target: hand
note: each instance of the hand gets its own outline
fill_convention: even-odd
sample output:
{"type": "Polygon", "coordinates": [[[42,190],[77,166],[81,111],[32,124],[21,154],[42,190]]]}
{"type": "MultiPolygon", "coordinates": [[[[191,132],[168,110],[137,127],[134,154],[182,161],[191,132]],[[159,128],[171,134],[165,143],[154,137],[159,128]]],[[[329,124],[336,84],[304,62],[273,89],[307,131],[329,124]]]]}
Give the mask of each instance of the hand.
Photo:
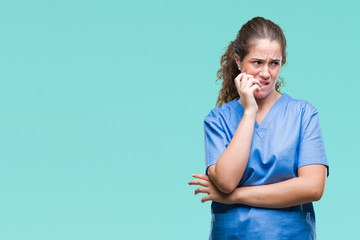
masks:
{"type": "Polygon", "coordinates": [[[199,193],[205,193],[209,194],[205,196],[201,199],[202,204],[203,203],[207,201],[214,201],[227,204],[232,204],[231,197],[230,199],[231,192],[230,194],[226,194],[217,189],[216,187],[208,176],[203,174],[193,174],[192,176],[199,179],[194,179],[188,182],[189,185],[199,185],[201,186],[194,191],[195,195],[199,193]]]}
{"type": "Polygon", "coordinates": [[[261,85],[260,81],[256,79],[251,75],[249,75],[244,72],[244,73],[239,74],[234,80],[237,90],[240,96],[240,101],[242,101],[242,104],[246,112],[247,111],[252,111],[257,112],[258,110],[258,106],[255,99],[254,94],[255,91],[261,90],[260,85],[261,85]]]}

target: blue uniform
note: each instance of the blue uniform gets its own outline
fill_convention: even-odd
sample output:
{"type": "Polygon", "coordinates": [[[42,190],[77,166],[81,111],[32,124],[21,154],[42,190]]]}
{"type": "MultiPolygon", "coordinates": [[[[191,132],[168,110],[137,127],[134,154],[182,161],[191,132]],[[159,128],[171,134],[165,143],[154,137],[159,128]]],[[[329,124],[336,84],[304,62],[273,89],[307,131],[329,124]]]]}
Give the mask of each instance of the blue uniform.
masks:
{"type": "MultiPolygon", "coordinates": [[[[287,180],[298,176],[298,169],[303,166],[311,164],[321,164],[328,167],[318,116],[318,112],[309,102],[293,99],[284,93],[273,105],[260,125],[255,122],[254,132],[247,167],[237,187],[271,184],[287,180]]],[[[212,210],[212,217],[210,239],[226,239],[273,240],[288,239],[295,240],[316,239],[315,226],[315,217],[313,204],[309,203],[287,208],[277,209],[261,208],[238,204],[224,204],[213,201],[211,206],[212,210]]],[[[244,113],[244,109],[236,99],[212,110],[205,118],[204,122],[205,138],[205,150],[206,168],[215,164],[230,142],[244,113]]]]}

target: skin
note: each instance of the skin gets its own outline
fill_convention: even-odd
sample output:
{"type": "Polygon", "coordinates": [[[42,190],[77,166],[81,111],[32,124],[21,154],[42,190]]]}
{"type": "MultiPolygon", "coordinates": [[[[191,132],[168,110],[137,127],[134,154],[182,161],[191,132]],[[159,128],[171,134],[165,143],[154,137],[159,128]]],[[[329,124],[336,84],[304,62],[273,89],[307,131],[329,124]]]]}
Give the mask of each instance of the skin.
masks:
{"type": "Polygon", "coordinates": [[[196,179],[191,180],[188,185],[201,185],[195,190],[195,194],[204,193],[208,195],[202,198],[202,202],[210,201],[214,201],[231,204],[236,203],[246,204],[251,206],[260,207],[282,208],[320,200],[324,191],[327,171],[325,166],[321,165],[310,165],[304,166],[298,169],[298,177],[281,182],[267,185],[236,188],[245,170],[249,156],[254,129],[255,121],[260,124],[272,106],[281,95],[275,89],[276,82],[282,66],[281,61],[282,51],[281,46],[278,42],[265,39],[259,39],[254,41],[253,45],[249,52],[241,62],[236,54],[234,56],[235,60],[242,72],[234,80],[237,89],[240,96],[239,102],[244,108],[244,114],[231,141],[225,151],[219,158],[216,164],[209,167],[207,171],[209,176],[202,174],[192,174],[196,179]]]}
{"type": "Polygon", "coordinates": [[[239,103],[248,111],[257,113],[256,120],[260,125],[267,112],[281,95],[280,93],[275,90],[276,82],[281,70],[282,52],[281,45],[276,41],[271,41],[267,39],[259,39],[254,42],[252,47],[249,52],[244,58],[241,63],[239,59],[239,56],[235,54],[234,57],[237,64],[243,73],[238,75],[234,80],[240,96],[239,103]]]}

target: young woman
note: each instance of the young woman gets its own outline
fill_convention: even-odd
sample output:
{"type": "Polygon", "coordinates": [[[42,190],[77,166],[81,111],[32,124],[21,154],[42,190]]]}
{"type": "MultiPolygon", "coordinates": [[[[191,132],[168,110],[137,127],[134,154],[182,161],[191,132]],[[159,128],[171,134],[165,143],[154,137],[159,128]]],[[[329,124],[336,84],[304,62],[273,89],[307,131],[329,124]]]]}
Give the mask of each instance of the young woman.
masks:
{"type": "Polygon", "coordinates": [[[193,174],[194,179],[189,182],[190,185],[201,185],[195,190],[195,194],[206,193],[201,202],[212,201],[212,218],[210,239],[275,239],[315,239],[315,216],[312,202],[320,200],[323,194],[328,173],[328,166],[317,111],[309,102],[293,99],[288,95],[279,93],[280,82],[278,80],[281,68],[286,63],[286,39],[280,27],[271,21],[257,16],[242,26],[235,40],[231,42],[221,61],[221,68],[218,72],[218,77],[223,81],[216,107],[206,116],[204,121],[205,139],[206,174],[193,174]]]}

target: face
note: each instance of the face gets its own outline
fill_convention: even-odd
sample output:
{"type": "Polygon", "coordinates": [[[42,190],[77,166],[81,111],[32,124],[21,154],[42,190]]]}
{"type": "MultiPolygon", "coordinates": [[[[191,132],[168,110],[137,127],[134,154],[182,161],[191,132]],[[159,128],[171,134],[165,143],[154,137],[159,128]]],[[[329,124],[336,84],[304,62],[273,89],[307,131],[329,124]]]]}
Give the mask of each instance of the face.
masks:
{"type": "Polygon", "coordinates": [[[266,97],[272,94],[277,94],[275,88],[276,83],[278,77],[280,73],[282,60],[282,52],[281,45],[276,41],[271,41],[268,39],[259,39],[254,41],[255,42],[249,52],[244,58],[241,63],[236,55],[235,59],[242,72],[248,73],[261,82],[261,90],[255,91],[253,97],[261,99],[266,97]]]}

